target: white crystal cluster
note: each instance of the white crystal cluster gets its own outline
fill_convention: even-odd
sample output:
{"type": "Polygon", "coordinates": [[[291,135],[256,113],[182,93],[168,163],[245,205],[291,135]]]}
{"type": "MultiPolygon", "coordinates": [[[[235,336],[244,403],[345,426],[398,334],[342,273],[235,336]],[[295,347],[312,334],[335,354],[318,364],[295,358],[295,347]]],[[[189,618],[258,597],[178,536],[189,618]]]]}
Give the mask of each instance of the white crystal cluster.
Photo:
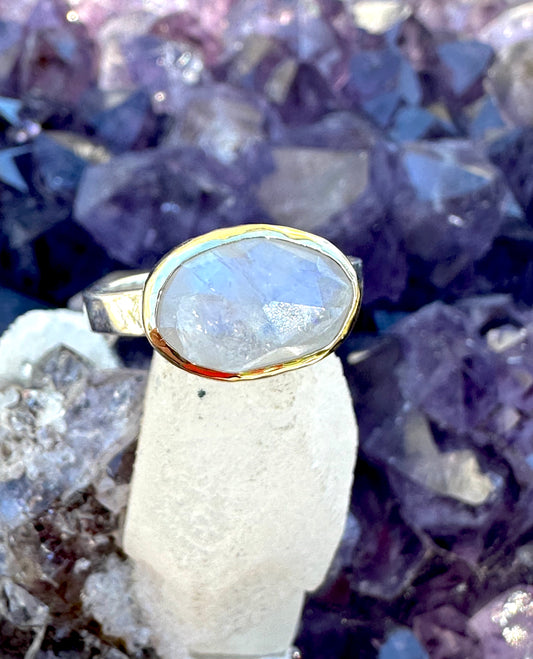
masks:
{"type": "Polygon", "coordinates": [[[131,589],[131,566],[129,562],[120,560],[115,554],[110,554],[102,570],[92,573],[86,580],[82,594],[82,600],[84,611],[90,615],[102,625],[102,629],[107,636],[124,639],[129,651],[133,654],[150,645],[150,630],[144,623],[140,609],[131,589]]]}
{"type": "Polygon", "coordinates": [[[31,374],[31,364],[39,359],[47,352],[60,345],[70,348],[99,368],[116,368],[119,364],[118,359],[106,341],[106,338],[91,331],[87,318],[84,314],[66,309],[32,310],[17,319],[0,338],[0,381],[22,381],[31,374]]]}

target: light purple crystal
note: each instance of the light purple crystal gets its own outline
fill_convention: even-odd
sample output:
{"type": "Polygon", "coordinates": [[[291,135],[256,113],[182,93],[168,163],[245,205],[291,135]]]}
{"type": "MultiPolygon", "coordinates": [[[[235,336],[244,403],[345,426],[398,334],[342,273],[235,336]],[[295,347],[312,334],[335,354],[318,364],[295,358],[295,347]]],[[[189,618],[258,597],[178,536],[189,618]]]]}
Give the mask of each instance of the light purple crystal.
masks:
{"type": "Polygon", "coordinates": [[[131,266],[142,264],[151,265],[173,247],[196,234],[209,231],[219,225],[239,224],[257,220],[257,203],[253,201],[247,188],[247,176],[242,172],[242,179],[232,180],[230,173],[197,149],[182,149],[160,148],[128,153],[114,158],[107,163],[86,168],[80,185],[74,209],[76,218],[113,257],[131,266]]]}
{"type": "Polygon", "coordinates": [[[416,8],[417,15],[432,29],[436,31],[452,31],[467,34],[476,34],[492,19],[505,9],[508,4],[503,0],[453,0],[443,3],[438,0],[411,0],[411,4],[416,8]]]}
{"type": "Polygon", "coordinates": [[[533,651],[533,589],[528,585],[523,584],[515,587],[507,591],[490,602],[472,617],[470,624],[471,629],[479,636],[483,650],[483,659],[499,659],[503,657],[510,659],[522,659],[533,651]]]}
{"type": "Polygon", "coordinates": [[[529,348],[531,315],[513,307],[507,297],[494,297],[462,302],[455,307],[434,303],[392,326],[390,338],[377,345],[357,367],[355,373],[372,385],[358,402],[366,410],[361,419],[362,449],[367,456],[385,466],[391,484],[401,502],[401,510],[410,524],[423,529],[439,544],[475,563],[486,550],[483,538],[492,537],[494,525],[506,525],[510,507],[513,511],[516,533],[530,525],[530,479],[527,461],[533,450],[529,433],[532,411],[527,392],[533,377],[533,366],[529,348]],[[520,500],[515,502],[508,489],[509,478],[519,478],[521,491],[520,500]],[[486,446],[495,452],[490,459],[482,452],[486,446]]]}
{"type": "Polygon", "coordinates": [[[86,89],[95,82],[97,65],[95,44],[91,41],[84,26],[77,23],[68,23],[66,16],[66,9],[61,0],[44,0],[38,3],[27,24],[24,36],[24,43],[18,63],[17,80],[19,93],[41,96],[71,106],[77,103],[86,89]]]}
{"type": "Polygon", "coordinates": [[[442,140],[437,143],[421,142],[406,145],[399,154],[392,201],[394,218],[398,222],[406,251],[428,263],[430,280],[438,287],[446,286],[467,267],[486,253],[489,249],[502,221],[500,210],[506,189],[501,175],[484,156],[462,140],[442,140]]]}
{"type": "Polygon", "coordinates": [[[483,27],[479,33],[480,39],[488,43],[498,52],[505,50],[508,47],[516,43],[530,38],[532,26],[531,21],[533,13],[533,7],[530,2],[525,2],[517,1],[508,3],[508,6],[483,27]]]}

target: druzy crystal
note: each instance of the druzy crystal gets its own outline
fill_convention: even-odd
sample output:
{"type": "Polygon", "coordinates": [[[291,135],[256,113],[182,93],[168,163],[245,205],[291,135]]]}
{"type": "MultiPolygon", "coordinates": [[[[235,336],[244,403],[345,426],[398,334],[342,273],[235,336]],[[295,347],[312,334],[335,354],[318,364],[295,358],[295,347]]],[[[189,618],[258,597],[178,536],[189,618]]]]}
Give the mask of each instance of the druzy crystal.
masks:
{"type": "Polygon", "coordinates": [[[227,373],[237,373],[278,365],[322,350],[335,340],[347,321],[354,297],[353,286],[344,269],[330,257],[314,249],[283,240],[251,237],[221,245],[192,257],[179,267],[164,286],[157,309],[157,323],[160,334],[181,357],[195,365],[227,373]]]}
{"type": "Polygon", "coordinates": [[[532,621],[533,611],[533,590],[530,585],[520,584],[486,604],[471,620],[470,625],[473,630],[481,639],[484,659],[497,659],[502,656],[508,659],[522,659],[531,655],[533,651],[533,641],[532,637],[533,625],[532,621]]]}

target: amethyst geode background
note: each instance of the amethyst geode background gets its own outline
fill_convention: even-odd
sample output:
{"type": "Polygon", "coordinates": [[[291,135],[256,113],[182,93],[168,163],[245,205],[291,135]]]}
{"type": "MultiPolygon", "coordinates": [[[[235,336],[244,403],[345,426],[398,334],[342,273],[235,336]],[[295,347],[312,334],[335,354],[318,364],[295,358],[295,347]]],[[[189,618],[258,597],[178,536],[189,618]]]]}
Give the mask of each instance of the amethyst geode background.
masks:
{"type": "MultiPolygon", "coordinates": [[[[27,308],[62,306],[83,288],[110,270],[151,265],[175,243],[217,227],[256,221],[289,224],[324,235],[365,262],[365,298],[361,321],[342,351],[361,429],[361,448],[346,535],[326,584],[307,602],[297,643],[306,658],[524,658],[533,652],[533,478],[533,54],[533,4],[499,0],[334,1],[203,0],[71,0],[70,5],[48,0],[0,1],[0,303],[2,328],[27,308]]],[[[0,542],[0,653],[2,657],[155,657],[124,587],[128,570],[118,540],[133,452],[144,374],[133,368],[100,374],[67,350],[44,357],[27,389],[8,388],[1,392],[3,461],[0,542]],[[30,443],[57,457],[58,440],[77,467],[47,482],[30,443]],[[96,461],[113,454],[103,474],[77,462],[89,442],[96,461]],[[101,593],[114,592],[115,619],[102,607],[101,593]],[[114,401],[108,417],[101,418],[102,401],[114,401]]],[[[147,367],[140,343],[118,342],[128,366],[147,367]]]]}

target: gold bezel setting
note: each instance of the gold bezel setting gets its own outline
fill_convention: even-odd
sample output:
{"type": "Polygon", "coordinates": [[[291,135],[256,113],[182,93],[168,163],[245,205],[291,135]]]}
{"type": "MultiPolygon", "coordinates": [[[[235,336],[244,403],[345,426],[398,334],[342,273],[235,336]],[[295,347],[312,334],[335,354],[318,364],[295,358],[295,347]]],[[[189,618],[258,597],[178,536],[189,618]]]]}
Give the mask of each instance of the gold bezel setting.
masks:
{"type": "Polygon", "coordinates": [[[340,344],[350,331],[355,320],[361,304],[361,287],[356,272],[349,259],[337,248],[327,240],[304,231],[288,227],[260,224],[250,224],[216,230],[188,241],[171,251],[158,263],[149,276],[144,287],[142,310],[145,333],[152,346],[164,357],[175,365],[194,374],[213,379],[232,381],[247,380],[270,376],[309,365],[315,363],[330,354],[340,344]],[[312,249],[334,260],[342,269],[352,285],[352,301],[343,326],[332,341],[320,350],[284,363],[244,372],[236,373],[223,372],[189,362],[185,359],[164,340],[157,328],[157,315],[159,299],[166,283],[176,270],[187,261],[206,251],[215,249],[221,245],[248,238],[260,238],[281,240],[312,249]]]}

